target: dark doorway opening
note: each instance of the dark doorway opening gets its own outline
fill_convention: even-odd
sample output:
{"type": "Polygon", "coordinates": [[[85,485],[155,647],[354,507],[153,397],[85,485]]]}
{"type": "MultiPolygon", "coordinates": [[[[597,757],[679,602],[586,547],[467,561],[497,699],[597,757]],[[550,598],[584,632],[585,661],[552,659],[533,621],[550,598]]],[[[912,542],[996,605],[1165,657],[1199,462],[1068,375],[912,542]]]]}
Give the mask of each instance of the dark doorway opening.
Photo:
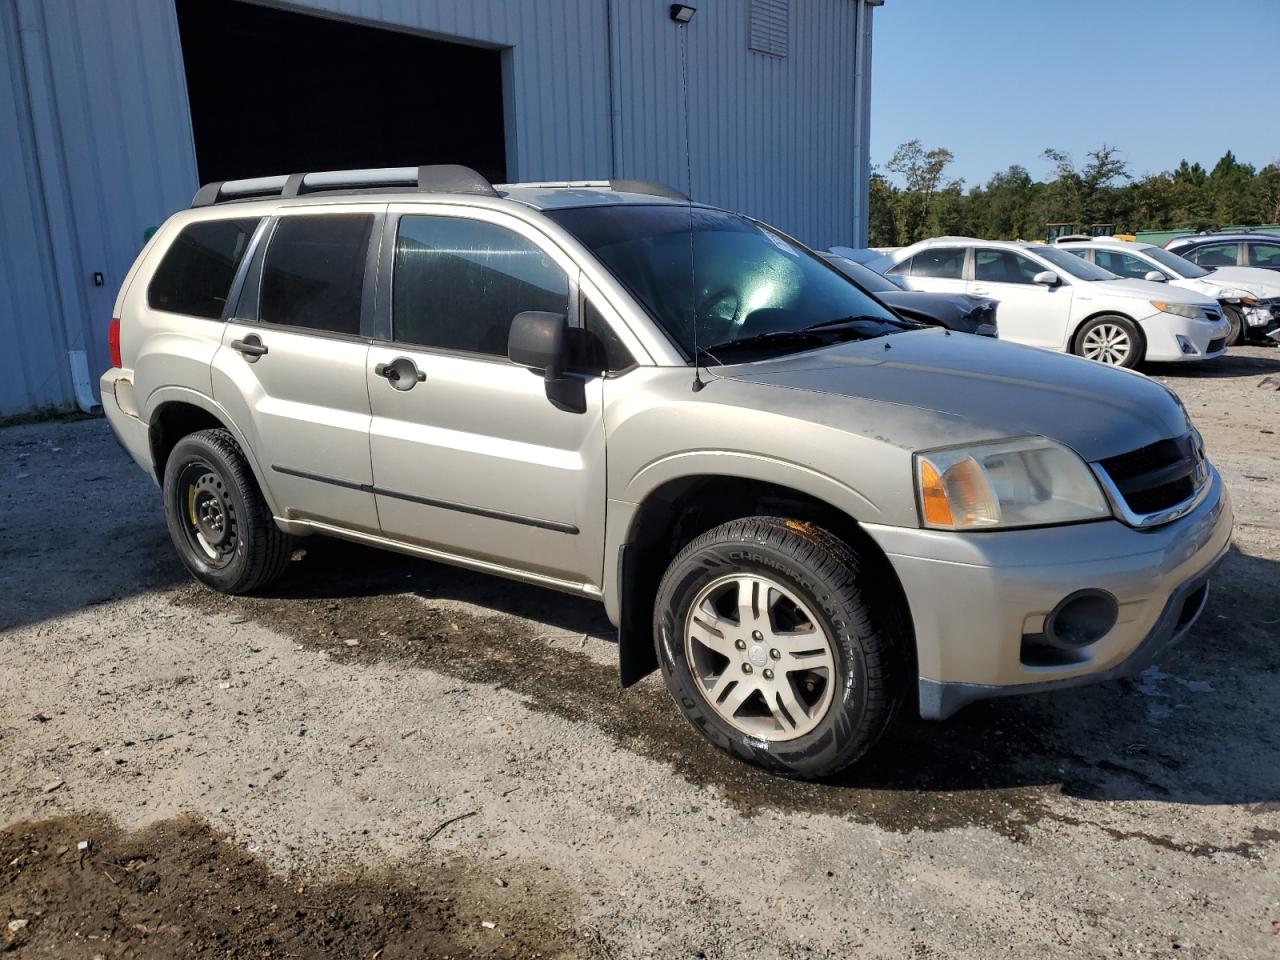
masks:
{"type": "Polygon", "coordinates": [[[233,0],[176,0],[200,182],[311,171],[458,162],[474,168],[494,182],[506,181],[501,52],[233,0]]]}

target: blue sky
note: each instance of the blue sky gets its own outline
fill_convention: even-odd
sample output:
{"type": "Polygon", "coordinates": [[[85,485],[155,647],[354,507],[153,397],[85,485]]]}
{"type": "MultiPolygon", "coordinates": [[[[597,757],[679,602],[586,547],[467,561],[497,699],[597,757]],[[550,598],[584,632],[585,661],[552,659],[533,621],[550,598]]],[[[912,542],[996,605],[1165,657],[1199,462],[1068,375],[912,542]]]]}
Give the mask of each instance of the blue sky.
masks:
{"type": "Polygon", "coordinates": [[[1087,151],[1106,141],[1119,147],[1135,175],[1172,168],[1183,158],[1210,166],[1228,148],[1242,161],[1261,166],[1280,158],[1280,0],[888,0],[874,12],[871,142],[871,162],[882,169],[899,143],[918,137],[927,147],[944,146],[956,155],[948,175],[965,179],[967,187],[985,183],[992,173],[1019,162],[1036,178],[1047,177],[1050,167],[1040,152],[1051,145],[1082,161],[1087,151]]]}

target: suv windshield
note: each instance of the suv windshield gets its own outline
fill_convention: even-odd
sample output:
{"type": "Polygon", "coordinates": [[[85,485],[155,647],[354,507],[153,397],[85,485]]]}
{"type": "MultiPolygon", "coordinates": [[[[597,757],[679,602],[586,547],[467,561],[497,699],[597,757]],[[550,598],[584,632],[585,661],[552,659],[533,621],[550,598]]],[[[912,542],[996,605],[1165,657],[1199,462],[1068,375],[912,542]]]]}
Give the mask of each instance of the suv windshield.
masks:
{"type": "Polygon", "coordinates": [[[749,359],[746,354],[772,354],[807,349],[843,339],[861,339],[913,329],[841,273],[804,248],[740,215],[695,206],[626,204],[545,211],[547,215],[577,237],[628,290],[690,358],[694,355],[694,323],[696,318],[698,348],[714,362],[749,359]]]}
{"type": "Polygon", "coordinates": [[[1186,279],[1198,279],[1209,275],[1209,271],[1189,260],[1161,248],[1154,246],[1142,249],[1142,254],[1156,261],[1179,277],[1186,279]]]}
{"type": "Polygon", "coordinates": [[[1048,261],[1061,270],[1077,278],[1089,281],[1110,280],[1119,279],[1117,275],[1094,265],[1069,252],[1045,245],[1031,248],[1034,254],[1048,261]]]}

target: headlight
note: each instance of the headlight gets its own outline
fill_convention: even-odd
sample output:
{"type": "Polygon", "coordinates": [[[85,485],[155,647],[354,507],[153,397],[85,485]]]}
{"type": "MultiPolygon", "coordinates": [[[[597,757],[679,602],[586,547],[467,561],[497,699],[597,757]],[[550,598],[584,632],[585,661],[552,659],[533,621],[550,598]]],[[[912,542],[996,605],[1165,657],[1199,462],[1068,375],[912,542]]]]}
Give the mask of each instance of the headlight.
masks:
{"type": "Polygon", "coordinates": [[[1110,509],[1095,477],[1081,458],[1063,445],[1039,436],[1015,440],[922,452],[916,455],[916,481],[924,526],[941,529],[981,529],[1054,524],[1110,517],[1110,509]]]}
{"type": "Polygon", "coordinates": [[[1159,311],[1191,319],[1206,319],[1203,307],[1193,304],[1172,303],[1163,301],[1150,301],[1151,305],[1159,311]]]}

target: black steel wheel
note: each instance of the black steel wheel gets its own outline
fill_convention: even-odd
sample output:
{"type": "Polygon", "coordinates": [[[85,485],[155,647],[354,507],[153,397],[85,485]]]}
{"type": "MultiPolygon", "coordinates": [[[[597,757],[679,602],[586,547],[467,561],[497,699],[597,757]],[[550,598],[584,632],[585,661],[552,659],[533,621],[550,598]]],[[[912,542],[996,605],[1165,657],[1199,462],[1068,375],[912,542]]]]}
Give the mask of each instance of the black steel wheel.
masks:
{"type": "Polygon", "coordinates": [[[260,587],[282,575],[291,554],[291,538],[277,527],[242,452],[229,431],[216,429],[196,432],[181,439],[170,453],[164,474],[165,515],[171,538],[183,563],[196,578],[224,593],[244,593],[260,587]]]}

